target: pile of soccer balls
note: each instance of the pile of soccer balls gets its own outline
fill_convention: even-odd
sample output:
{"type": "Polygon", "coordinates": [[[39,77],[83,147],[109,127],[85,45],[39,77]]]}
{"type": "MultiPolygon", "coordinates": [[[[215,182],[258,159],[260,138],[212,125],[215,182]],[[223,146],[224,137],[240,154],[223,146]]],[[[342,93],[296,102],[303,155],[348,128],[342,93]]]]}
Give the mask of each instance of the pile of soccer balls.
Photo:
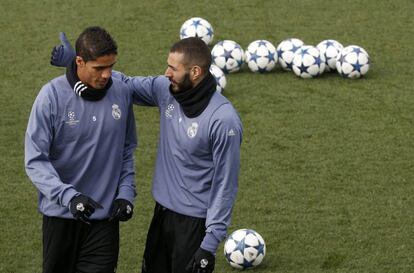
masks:
{"type": "MultiPolygon", "coordinates": [[[[368,72],[370,65],[370,59],[366,50],[359,46],[353,45],[343,47],[343,45],[337,41],[332,39],[321,41],[317,46],[305,45],[304,42],[296,38],[291,38],[281,41],[276,48],[271,42],[264,40],[256,40],[249,44],[245,52],[237,42],[230,40],[223,40],[214,45],[211,52],[213,61],[210,71],[216,78],[218,85],[218,92],[224,90],[226,83],[225,74],[232,73],[239,71],[245,62],[252,72],[264,73],[272,71],[278,63],[281,68],[286,71],[292,71],[298,76],[302,78],[312,78],[320,76],[323,72],[336,71],[345,78],[357,79],[364,75],[368,72]]],[[[195,17],[185,21],[180,30],[180,38],[195,37],[200,37],[208,46],[212,43],[214,35],[213,29],[211,25],[206,19],[195,17]]]]}

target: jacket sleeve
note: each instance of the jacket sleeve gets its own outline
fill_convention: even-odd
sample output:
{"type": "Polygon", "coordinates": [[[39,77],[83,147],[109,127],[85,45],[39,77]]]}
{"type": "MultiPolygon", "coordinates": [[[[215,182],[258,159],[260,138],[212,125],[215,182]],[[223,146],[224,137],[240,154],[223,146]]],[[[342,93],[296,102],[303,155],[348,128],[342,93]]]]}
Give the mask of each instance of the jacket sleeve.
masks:
{"type": "Polygon", "coordinates": [[[221,107],[220,112],[220,118],[213,122],[211,129],[211,138],[213,154],[214,173],[209,200],[206,221],[206,234],[200,247],[206,250],[215,253],[220,242],[226,237],[227,229],[230,224],[232,209],[235,201],[238,188],[238,180],[240,165],[240,149],[242,138],[242,124],[235,110],[227,107],[221,107]]]}
{"type": "Polygon", "coordinates": [[[134,156],[134,152],[136,148],[137,144],[137,140],[135,123],[134,112],[133,114],[132,103],[129,108],[127,120],[127,124],[125,140],[123,154],[123,160],[120,181],[119,180],[118,193],[116,199],[125,199],[133,203],[136,195],[135,184],[135,175],[134,156]]]}
{"type": "Polygon", "coordinates": [[[32,182],[42,195],[52,202],[67,207],[71,199],[78,193],[72,185],[63,183],[60,178],[57,172],[51,163],[49,157],[49,148],[53,140],[54,130],[54,122],[56,118],[56,105],[51,97],[51,92],[50,84],[43,87],[33,105],[29,119],[25,137],[25,166],[26,172],[32,182]]]}
{"type": "Polygon", "coordinates": [[[127,76],[117,71],[113,71],[112,76],[121,80],[128,85],[128,92],[132,93],[133,103],[138,105],[147,106],[160,106],[164,97],[169,89],[170,83],[168,79],[164,76],[151,76],[147,77],[137,76],[127,76]]]}

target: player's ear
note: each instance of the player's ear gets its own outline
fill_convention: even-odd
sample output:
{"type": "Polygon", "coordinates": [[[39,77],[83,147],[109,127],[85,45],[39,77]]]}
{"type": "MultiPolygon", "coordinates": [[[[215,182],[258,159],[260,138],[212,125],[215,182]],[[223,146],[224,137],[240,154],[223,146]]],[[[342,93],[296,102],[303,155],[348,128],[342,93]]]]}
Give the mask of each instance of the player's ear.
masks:
{"type": "Polygon", "coordinates": [[[202,75],[203,71],[202,71],[201,67],[196,65],[197,66],[193,66],[190,70],[190,75],[192,80],[195,81],[199,79],[202,75]]]}
{"type": "Polygon", "coordinates": [[[83,67],[86,63],[83,59],[82,57],[78,56],[77,55],[75,61],[77,66],[79,67],[83,67]]]}

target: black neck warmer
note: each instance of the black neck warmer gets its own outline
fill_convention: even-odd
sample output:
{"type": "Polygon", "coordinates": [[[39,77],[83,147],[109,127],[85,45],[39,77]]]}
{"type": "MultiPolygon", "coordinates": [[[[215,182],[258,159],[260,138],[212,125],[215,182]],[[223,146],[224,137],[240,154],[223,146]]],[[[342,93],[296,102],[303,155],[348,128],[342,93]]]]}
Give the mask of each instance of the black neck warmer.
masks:
{"type": "Polygon", "coordinates": [[[172,95],[182,107],[185,115],[190,118],[194,118],[200,115],[204,111],[208,104],[212,96],[216,90],[216,81],[213,75],[209,71],[204,79],[196,86],[191,89],[183,91],[176,93],[172,91],[170,85],[170,92],[172,95]]]}
{"type": "Polygon", "coordinates": [[[101,99],[105,96],[107,91],[110,87],[112,84],[112,78],[110,78],[105,88],[101,89],[95,89],[81,82],[77,74],[77,66],[75,61],[74,59],[70,66],[67,67],[66,72],[66,76],[69,83],[73,89],[75,93],[76,94],[86,100],[95,101],[97,101],[101,99]]]}

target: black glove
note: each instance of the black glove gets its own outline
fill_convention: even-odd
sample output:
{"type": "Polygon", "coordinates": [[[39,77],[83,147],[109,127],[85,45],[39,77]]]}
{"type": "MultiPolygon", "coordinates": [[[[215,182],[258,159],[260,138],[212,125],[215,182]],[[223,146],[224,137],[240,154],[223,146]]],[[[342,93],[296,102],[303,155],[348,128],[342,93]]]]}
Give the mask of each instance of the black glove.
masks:
{"type": "Polygon", "coordinates": [[[115,219],[117,219],[120,221],[127,221],[132,217],[133,213],[133,207],[132,203],[127,200],[123,199],[115,199],[113,203],[110,213],[110,216],[109,221],[111,221],[115,219]]]}
{"type": "Polygon", "coordinates": [[[214,271],[215,261],[215,257],[212,253],[201,248],[199,248],[195,253],[192,259],[188,265],[187,264],[186,270],[187,272],[198,273],[211,273],[214,271]]]}
{"type": "Polygon", "coordinates": [[[89,219],[89,218],[95,211],[95,209],[99,209],[103,208],[102,206],[91,198],[87,196],[81,194],[72,198],[70,202],[70,210],[76,220],[79,220],[87,224],[90,224],[89,219]]]}
{"type": "Polygon", "coordinates": [[[52,49],[50,63],[55,66],[62,67],[66,67],[70,65],[76,55],[75,51],[68,40],[64,32],[60,32],[59,36],[61,43],[61,44],[56,46],[52,49]]]}

